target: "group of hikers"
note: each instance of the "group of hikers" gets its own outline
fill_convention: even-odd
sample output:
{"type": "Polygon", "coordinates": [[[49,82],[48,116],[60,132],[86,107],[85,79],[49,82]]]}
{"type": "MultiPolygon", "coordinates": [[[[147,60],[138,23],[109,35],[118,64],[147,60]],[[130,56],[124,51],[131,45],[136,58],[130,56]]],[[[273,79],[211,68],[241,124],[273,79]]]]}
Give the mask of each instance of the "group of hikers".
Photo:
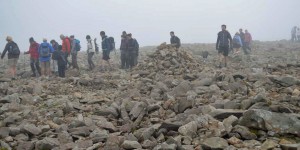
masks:
{"type": "MultiPolygon", "coordinates": [[[[72,66],[75,69],[79,70],[79,66],[77,62],[77,57],[78,53],[81,49],[80,41],[73,35],[69,37],[62,34],[60,38],[63,42],[60,46],[56,40],[51,40],[49,44],[46,38],[44,38],[42,43],[38,44],[32,36],[29,40],[30,46],[28,51],[24,52],[24,54],[30,54],[30,64],[32,72],[33,72],[32,77],[43,76],[48,77],[51,75],[51,71],[60,77],[65,77],[65,71],[72,66]],[[71,56],[71,62],[67,59],[71,56]],[[51,60],[52,62],[52,70],[51,67],[51,60]]],[[[233,38],[230,33],[226,30],[226,25],[221,25],[222,30],[218,34],[216,45],[218,51],[220,62],[218,67],[222,68],[227,66],[227,58],[230,51],[232,50],[233,54],[239,54],[241,47],[245,54],[249,54],[251,50],[250,45],[252,41],[252,36],[246,29],[244,34],[243,29],[240,29],[233,38]]],[[[139,44],[137,40],[133,38],[131,33],[127,33],[123,30],[121,37],[120,51],[121,69],[130,69],[134,67],[138,64],[139,48],[139,44]]],[[[13,41],[12,37],[8,36],[6,37],[7,43],[1,57],[2,60],[7,52],[8,54],[8,62],[9,68],[8,70],[14,80],[16,76],[16,67],[20,54],[20,50],[17,44],[13,41]]],[[[100,31],[100,35],[102,40],[101,44],[102,52],[102,59],[100,63],[100,71],[111,70],[110,58],[110,54],[115,48],[114,38],[106,35],[104,31],[100,31]]],[[[87,45],[87,60],[90,70],[94,69],[96,65],[93,61],[93,57],[95,53],[99,53],[99,49],[96,38],[92,41],[91,35],[86,35],[87,45]]],[[[170,33],[170,41],[171,45],[178,49],[181,47],[181,42],[172,30],[170,33]]]]}
{"type": "MultiPolygon", "coordinates": [[[[77,57],[78,53],[81,49],[80,41],[73,35],[69,37],[62,34],[59,38],[62,40],[62,44],[60,46],[56,40],[51,40],[49,44],[48,39],[44,38],[42,43],[40,44],[35,41],[32,36],[29,40],[30,46],[28,51],[24,52],[24,54],[30,54],[30,65],[32,72],[32,77],[42,76],[45,77],[49,77],[51,74],[51,72],[60,77],[65,77],[65,72],[68,68],[73,67],[73,69],[79,70],[79,66],[77,61],[77,57]],[[71,56],[71,62],[67,59],[71,56]],[[52,70],[51,67],[51,61],[52,63],[52,70]]],[[[120,46],[121,54],[121,69],[128,69],[132,68],[137,65],[139,52],[139,45],[136,39],[132,38],[132,33],[127,34],[125,31],[122,33],[121,48],[120,46]]],[[[1,55],[1,60],[8,52],[8,71],[14,80],[16,76],[16,69],[19,57],[21,52],[17,44],[13,40],[11,36],[7,36],[6,40],[7,42],[4,50],[1,55]]],[[[102,51],[102,60],[100,63],[100,71],[104,71],[108,69],[112,69],[109,61],[110,59],[110,52],[115,50],[115,45],[114,38],[106,35],[104,31],[100,31],[100,35],[102,39],[101,45],[102,51]],[[105,62],[108,65],[104,65],[105,62]]],[[[86,35],[87,45],[87,60],[90,70],[94,70],[95,66],[93,61],[93,57],[95,53],[99,53],[99,49],[96,37],[93,41],[90,35],[86,35]]]]}
{"type": "Polygon", "coordinates": [[[300,42],[300,27],[294,26],[291,31],[291,41],[294,42],[298,42],[296,41],[300,42]]]}
{"type": "Polygon", "coordinates": [[[249,54],[251,50],[250,46],[252,42],[252,36],[246,29],[244,34],[243,29],[240,29],[239,32],[236,33],[232,39],[232,37],[230,33],[226,29],[226,25],[222,25],[221,27],[222,31],[219,32],[217,38],[216,46],[216,50],[218,50],[219,57],[220,61],[219,68],[226,67],[227,67],[227,58],[230,51],[231,49],[234,55],[235,55],[239,54],[240,50],[240,48],[242,48],[244,52],[245,55],[249,54]],[[223,66],[222,64],[223,62],[223,66]]]}

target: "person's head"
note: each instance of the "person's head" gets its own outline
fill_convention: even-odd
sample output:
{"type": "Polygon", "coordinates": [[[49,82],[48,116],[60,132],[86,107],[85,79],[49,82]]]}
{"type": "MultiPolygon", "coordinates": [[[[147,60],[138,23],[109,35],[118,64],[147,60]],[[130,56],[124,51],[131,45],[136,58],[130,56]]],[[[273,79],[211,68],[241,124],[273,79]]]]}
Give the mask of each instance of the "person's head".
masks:
{"type": "Polygon", "coordinates": [[[248,33],[248,30],[246,28],[245,33],[248,33]]]}
{"type": "Polygon", "coordinates": [[[6,39],[7,42],[12,42],[13,40],[11,36],[7,36],[6,39]]]}
{"type": "Polygon", "coordinates": [[[62,45],[58,45],[58,50],[61,51],[62,49],[62,45]]]}
{"type": "Polygon", "coordinates": [[[62,40],[66,37],[62,34],[60,36],[61,41],[62,40]]]}
{"type": "Polygon", "coordinates": [[[221,28],[223,31],[226,30],[226,25],[222,24],[224,25],[221,25],[221,28]]]}
{"type": "Polygon", "coordinates": [[[132,39],[132,34],[130,33],[128,33],[127,36],[128,39],[132,39]]]}
{"type": "Polygon", "coordinates": [[[175,35],[174,31],[171,31],[170,34],[170,36],[175,36],[175,35]]]}
{"type": "Polygon", "coordinates": [[[239,29],[240,34],[242,31],[243,33],[243,29],[239,29]]]}
{"type": "Polygon", "coordinates": [[[239,31],[238,33],[237,31],[235,35],[239,35],[239,31]]]}
{"type": "Polygon", "coordinates": [[[104,37],[105,36],[105,32],[103,31],[101,31],[100,34],[101,37],[104,37]]]}
{"type": "Polygon", "coordinates": [[[56,42],[53,38],[50,42],[53,46],[56,42]]]}
{"type": "Polygon", "coordinates": [[[70,38],[70,40],[74,41],[73,40],[75,39],[74,35],[71,35],[70,38]]]}
{"type": "Polygon", "coordinates": [[[29,43],[32,44],[35,42],[34,38],[32,36],[29,40],[29,43]]]}
{"type": "Polygon", "coordinates": [[[127,35],[126,31],[123,31],[122,34],[122,36],[126,36],[127,35]]]}
{"type": "Polygon", "coordinates": [[[47,39],[45,38],[43,38],[43,42],[47,42],[47,39]]]}
{"type": "Polygon", "coordinates": [[[87,35],[86,38],[86,40],[91,40],[91,39],[90,35],[87,35]]]}

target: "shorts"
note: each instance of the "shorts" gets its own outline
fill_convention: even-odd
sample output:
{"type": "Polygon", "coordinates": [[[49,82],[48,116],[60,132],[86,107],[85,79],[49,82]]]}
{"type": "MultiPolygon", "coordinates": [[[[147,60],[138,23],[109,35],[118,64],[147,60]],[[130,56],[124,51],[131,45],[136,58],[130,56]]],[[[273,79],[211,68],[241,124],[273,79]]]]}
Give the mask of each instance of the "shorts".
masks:
{"type": "Polygon", "coordinates": [[[41,62],[41,68],[48,69],[50,68],[50,61],[45,61],[47,62],[41,62]]]}
{"type": "Polygon", "coordinates": [[[223,55],[224,56],[228,56],[229,51],[229,47],[219,47],[218,53],[220,54],[221,52],[223,55]]]}
{"type": "Polygon", "coordinates": [[[110,51],[108,50],[104,51],[106,50],[103,50],[103,55],[102,59],[107,61],[108,60],[110,59],[109,54],[110,56],[110,51]]]}
{"type": "Polygon", "coordinates": [[[10,58],[12,59],[8,59],[8,65],[9,67],[13,67],[17,65],[18,61],[19,58],[10,58]]]}
{"type": "Polygon", "coordinates": [[[234,48],[241,48],[241,45],[239,44],[235,44],[234,42],[233,47],[234,48]]]}

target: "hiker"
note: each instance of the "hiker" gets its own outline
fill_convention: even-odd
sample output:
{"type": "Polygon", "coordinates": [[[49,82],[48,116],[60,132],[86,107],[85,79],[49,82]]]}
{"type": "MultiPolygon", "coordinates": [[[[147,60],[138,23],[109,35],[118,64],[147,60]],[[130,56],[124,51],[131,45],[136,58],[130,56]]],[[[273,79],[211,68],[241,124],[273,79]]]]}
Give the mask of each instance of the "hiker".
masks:
{"type": "Polygon", "coordinates": [[[109,56],[111,51],[114,50],[115,46],[114,48],[114,42],[112,37],[110,37],[106,36],[105,32],[103,30],[102,32],[101,30],[100,35],[102,39],[102,52],[103,56],[102,59],[103,61],[101,62],[101,70],[105,70],[107,69],[103,67],[103,62],[104,61],[107,62],[107,63],[109,67],[109,69],[112,69],[109,61],[110,60],[110,56],[109,56]]]}
{"type": "Polygon", "coordinates": [[[60,36],[60,38],[62,41],[62,52],[66,53],[65,54],[66,64],[66,70],[67,68],[68,63],[70,67],[71,65],[71,64],[68,60],[68,58],[70,54],[71,49],[70,40],[66,35],[65,37],[62,33],[60,36]]]}
{"type": "Polygon", "coordinates": [[[94,50],[91,37],[88,35],[86,36],[87,44],[87,49],[88,59],[89,69],[92,70],[96,67],[95,66],[92,59],[95,52],[95,50],[94,50]]]}
{"type": "Polygon", "coordinates": [[[297,27],[296,26],[292,28],[291,33],[291,37],[292,37],[291,41],[293,42],[297,41],[296,33],[297,31],[297,27]]]}
{"type": "Polygon", "coordinates": [[[129,56],[125,59],[127,60],[126,64],[128,64],[129,68],[133,68],[134,67],[136,62],[135,61],[137,60],[135,60],[138,54],[137,55],[137,50],[136,50],[138,46],[138,44],[136,40],[137,39],[132,38],[132,34],[130,33],[128,34],[127,35],[128,44],[127,49],[127,56],[129,56]]]}
{"type": "MultiPolygon", "coordinates": [[[[52,56],[52,70],[53,74],[57,75],[58,73],[58,69],[57,62],[56,58],[55,60],[53,54],[52,56]]],[[[50,42],[54,50],[54,52],[58,51],[58,47],[59,45],[55,40],[51,40],[50,42]]]]}
{"type": "Polygon", "coordinates": [[[46,38],[44,38],[43,41],[44,42],[40,44],[39,49],[39,57],[41,64],[41,75],[47,77],[49,77],[50,73],[50,63],[51,53],[55,52],[54,51],[54,50],[50,43],[48,43],[46,38]]]}
{"type": "Polygon", "coordinates": [[[170,40],[171,44],[172,45],[177,48],[179,48],[181,45],[180,39],[176,36],[175,35],[173,31],[170,32],[171,38],[170,40]]]}
{"type": "Polygon", "coordinates": [[[79,67],[77,61],[77,55],[78,51],[79,51],[81,50],[80,41],[76,39],[75,39],[74,35],[72,35],[70,36],[71,44],[71,54],[72,64],[73,68],[79,70],[79,67]]]}
{"type": "MultiPolygon", "coordinates": [[[[133,58],[134,58],[133,62],[133,66],[136,66],[138,63],[139,49],[139,45],[138,41],[134,38],[133,37],[134,43],[134,53],[133,58]]],[[[131,33],[130,36],[132,36],[131,33]]]]}
{"type": "Polygon", "coordinates": [[[232,38],[230,34],[226,29],[226,25],[222,25],[222,27],[221,25],[222,31],[219,32],[218,35],[217,39],[216,48],[218,51],[220,62],[219,66],[221,69],[222,65],[222,60],[223,62],[225,67],[227,67],[227,60],[229,49],[229,48],[232,49],[232,38]]]}
{"type": "Polygon", "coordinates": [[[297,37],[299,43],[300,41],[300,28],[298,26],[297,31],[297,35],[296,33],[297,37]]]}
{"type": "Polygon", "coordinates": [[[120,60],[121,58],[121,69],[128,69],[129,67],[126,62],[127,62],[126,58],[128,58],[127,53],[127,46],[128,42],[127,35],[126,31],[123,31],[121,37],[120,54],[121,52],[120,60]]]}
{"type": "Polygon", "coordinates": [[[59,45],[57,46],[57,50],[53,52],[53,56],[52,54],[54,60],[56,60],[58,68],[58,76],[62,78],[64,78],[65,77],[66,65],[65,66],[66,62],[64,54],[65,55],[64,51],[63,53],[62,51],[62,47],[63,46],[59,45]]]}
{"type": "Polygon", "coordinates": [[[233,54],[239,54],[240,53],[240,49],[243,45],[239,32],[237,32],[233,38],[233,54]]]}
{"type": "Polygon", "coordinates": [[[245,55],[249,54],[247,50],[246,52],[246,49],[244,45],[245,39],[245,32],[244,34],[243,29],[239,29],[239,34],[243,45],[242,48],[244,52],[244,54],[247,54],[245,55]]]}
{"type": "Polygon", "coordinates": [[[8,53],[8,64],[9,68],[8,71],[10,74],[13,80],[15,80],[16,74],[16,66],[19,58],[20,52],[20,50],[18,46],[13,40],[11,36],[7,36],[6,40],[7,42],[7,43],[3,52],[2,51],[1,59],[3,59],[6,54],[7,51],[8,53]]]}
{"type": "Polygon", "coordinates": [[[30,54],[30,63],[31,69],[33,73],[31,76],[33,77],[37,77],[37,71],[40,76],[41,74],[41,69],[39,63],[39,54],[38,50],[39,48],[39,44],[35,41],[33,37],[32,36],[29,40],[30,46],[28,51],[23,53],[26,54],[30,54]]]}
{"type": "Polygon", "coordinates": [[[252,50],[250,46],[252,42],[252,35],[247,31],[249,30],[245,30],[245,35],[244,46],[246,50],[250,50],[251,51],[252,50]]]}

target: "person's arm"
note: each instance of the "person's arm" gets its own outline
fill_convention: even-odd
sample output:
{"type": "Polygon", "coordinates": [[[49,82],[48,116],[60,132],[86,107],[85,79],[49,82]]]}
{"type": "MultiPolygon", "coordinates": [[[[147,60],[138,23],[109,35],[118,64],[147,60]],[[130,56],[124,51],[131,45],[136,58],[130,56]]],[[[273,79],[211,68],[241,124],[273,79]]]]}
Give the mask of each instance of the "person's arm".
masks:
{"type": "Polygon", "coordinates": [[[230,33],[228,31],[228,39],[230,42],[230,47],[232,50],[233,47],[232,38],[230,33]]]}
{"type": "Polygon", "coordinates": [[[67,48],[67,52],[70,53],[71,49],[71,45],[69,44],[71,44],[69,40],[65,40],[67,41],[66,44],[67,48]]]}
{"type": "Polygon", "coordinates": [[[218,33],[216,45],[216,50],[220,49],[219,48],[220,37],[218,33]]]}
{"type": "Polygon", "coordinates": [[[238,37],[240,46],[244,46],[243,45],[241,38],[242,37],[238,37]]]}
{"type": "Polygon", "coordinates": [[[53,53],[54,51],[54,49],[50,43],[49,45],[48,45],[50,49],[50,53],[53,53]]]}
{"type": "Polygon", "coordinates": [[[1,55],[1,59],[3,59],[5,55],[9,48],[8,44],[6,44],[5,48],[1,55]]]}

